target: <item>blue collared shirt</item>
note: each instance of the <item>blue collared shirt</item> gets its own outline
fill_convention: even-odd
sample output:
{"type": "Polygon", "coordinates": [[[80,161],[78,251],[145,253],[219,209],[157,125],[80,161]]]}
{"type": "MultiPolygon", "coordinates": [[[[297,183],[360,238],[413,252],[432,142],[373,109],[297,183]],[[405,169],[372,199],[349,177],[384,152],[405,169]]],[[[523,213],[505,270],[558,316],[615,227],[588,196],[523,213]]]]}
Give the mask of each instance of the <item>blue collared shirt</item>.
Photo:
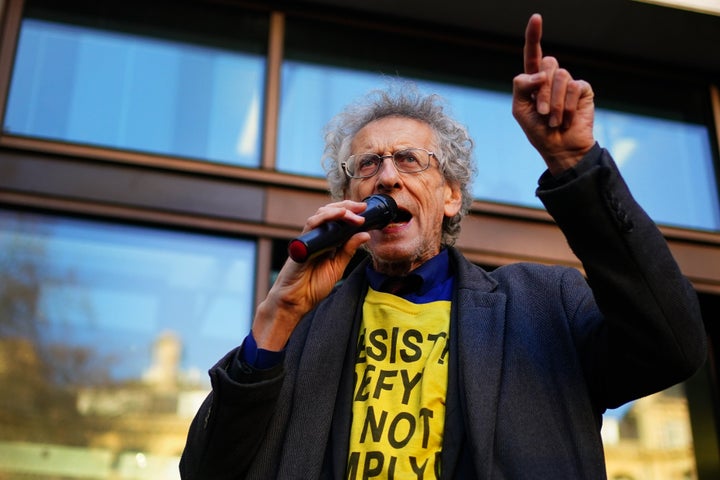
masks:
{"type": "MultiPolygon", "coordinates": [[[[443,249],[440,253],[417,268],[409,275],[418,275],[422,280],[419,288],[415,291],[399,295],[403,298],[414,303],[427,303],[435,301],[445,300],[450,301],[452,296],[454,281],[454,275],[450,267],[448,250],[443,249]]],[[[372,288],[377,291],[382,291],[382,285],[389,277],[374,270],[370,264],[366,269],[369,283],[372,288]]]]}

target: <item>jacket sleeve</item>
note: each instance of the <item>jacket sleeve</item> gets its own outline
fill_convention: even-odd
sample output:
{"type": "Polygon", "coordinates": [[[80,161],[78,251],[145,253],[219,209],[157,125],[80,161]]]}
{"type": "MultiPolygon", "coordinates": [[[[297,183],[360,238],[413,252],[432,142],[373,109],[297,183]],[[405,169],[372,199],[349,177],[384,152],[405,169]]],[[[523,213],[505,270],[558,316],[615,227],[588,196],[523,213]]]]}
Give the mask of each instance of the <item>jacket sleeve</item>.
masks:
{"type": "Polygon", "coordinates": [[[599,329],[578,334],[586,351],[581,352],[586,372],[590,372],[589,386],[604,408],[614,408],[626,402],[661,390],[687,379],[701,367],[707,356],[706,338],[696,294],[691,284],[682,274],[658,228],[633,198],[609,153],[597,144],[578,166],[557,179],[546,173],[541,178],[537,194],[564,233],[571,248],[582,263],[594,298],[604,318],[599,329]]]}
{"type": "Polygon", "coordinates": [[[266,432],[267,426],[273,414],[284,376],[283,364],[264,370],[257,370],[240,361],[239,348],[232,351],[217,363],[210,371],[212,390],[200,408],[191,424],[180,463],[180,472],[182,480],[236,480],[244,477],[266,432]]]}

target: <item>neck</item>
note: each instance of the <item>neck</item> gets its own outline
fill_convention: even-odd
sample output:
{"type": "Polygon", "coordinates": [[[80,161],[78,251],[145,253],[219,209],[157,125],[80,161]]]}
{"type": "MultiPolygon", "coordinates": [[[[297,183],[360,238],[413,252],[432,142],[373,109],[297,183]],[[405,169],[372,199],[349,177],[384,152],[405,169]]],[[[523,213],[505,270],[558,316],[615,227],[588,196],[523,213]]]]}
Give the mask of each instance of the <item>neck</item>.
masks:
{"type": "Polygon", "coordinates": [[[385,260],[374,255],[370,252],[374,270],[385,275],[394,277],[403,276],[408,274],[429,260],[435,257],[441,250],[439,247],[438,250],[431,254],[427,252],[423,254],[408,258],[397,260],[385,260]]]}
{"type": "Polygon", "coordinates": [[[394,277],[406,275],[413,269],[411,260],[396,262],[383,261],[373,257],[373,268],[378,272],[388,276],[394,276],[394,277]]]}

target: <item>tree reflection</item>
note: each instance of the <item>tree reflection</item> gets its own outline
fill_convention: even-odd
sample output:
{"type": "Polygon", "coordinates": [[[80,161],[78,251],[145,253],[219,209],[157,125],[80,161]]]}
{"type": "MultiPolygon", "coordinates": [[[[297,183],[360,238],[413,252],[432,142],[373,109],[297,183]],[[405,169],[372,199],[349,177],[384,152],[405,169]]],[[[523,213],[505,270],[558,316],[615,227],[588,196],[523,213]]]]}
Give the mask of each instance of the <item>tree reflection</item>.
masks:
{"type": "MultiPolygon", "coordinates": [[[[104,275],[113,276],[114,264],[105,265],[91,278],[84,269],[106,261],[101,254],[89,260],[79,250],[83,242],[71,245],[72,255],[58,254],[57,244],[67,240],[53,234],[51,220],[11,215],[10,226],[4,221],[0,232],[0,391],[0,478],[66,479],[77,478],[143,478],[156,480],[177,477],[177,465],[190,420],[208,391],[198,378],[181,371],[182,341],[177,333],[145,331],[126,337],[117,336],[112,321],[102,317],[106,310],[93,311],[91,297],[100,288],[94,283],[104,275]],[[137,341],[148,342],[143,372],[137,370],[137,341]],[[133,373],[119,380],[115,368],[131,362],[134,355],[133,373]]],[[[125,286],[124,279],[111,287],[122,290],[125,286]]]]}
{"type": "Polygon", "coordinates": [[[42,335],[48,326],[48,312],[42,312],[40,300],[43,287],[73,282],[72,275],[52,273],[47,268],[46,254],[43,242],[5,235],[0,243],[0,388],[3,392],[0,411],[1,438],[7,440],[58,442],[65,444],[78,445],[87,443],[83,418],[77,413],[74,387],[80,383],[108,381],[107,368],[98,361],[98,357],[90,348],[66,345],[49,341],[42,335]]]}

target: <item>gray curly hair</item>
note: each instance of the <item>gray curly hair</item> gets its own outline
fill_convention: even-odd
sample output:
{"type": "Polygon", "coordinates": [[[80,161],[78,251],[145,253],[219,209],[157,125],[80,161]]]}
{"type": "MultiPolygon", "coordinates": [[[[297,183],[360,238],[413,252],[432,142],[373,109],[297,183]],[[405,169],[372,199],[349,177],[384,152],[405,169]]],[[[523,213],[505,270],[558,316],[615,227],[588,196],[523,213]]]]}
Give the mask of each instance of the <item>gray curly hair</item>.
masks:
{"type": "Polygon", "coordinates": [[[413,82],[399,82],[390,84],[388,88],[371,91],[359,101],[349,105],[329,122],[325,128],[325,151],[323,157],[323,166],[325,170],[331,197],[336,200],[343,199],[350,181],[342,167],[342,163],[349,157],[351,143],[356,134],[366,125],[372,121],[387,117],[403,117],[419,120],[429,125],[434,131],[438,146],[435,153],[446,181],[460,188],[462,199],[461,209],[453,218],[444,218],[442,241],[443,245],[449,246],[454,244],[460,232],[460,222],[469,210],[473,199],[470,190],[475,173],[475,166],[472,156],[473,142],[468,133],[466,128],[447,114],[444,99],[437,94],[423,95],[413,82]]]}

